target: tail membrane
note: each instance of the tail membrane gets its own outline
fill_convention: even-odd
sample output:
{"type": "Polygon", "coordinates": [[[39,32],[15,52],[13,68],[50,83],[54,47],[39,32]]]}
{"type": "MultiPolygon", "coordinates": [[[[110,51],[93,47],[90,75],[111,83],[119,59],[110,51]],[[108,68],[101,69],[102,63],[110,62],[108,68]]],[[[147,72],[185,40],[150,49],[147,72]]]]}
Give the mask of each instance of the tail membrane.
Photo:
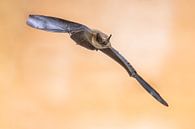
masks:
{"type": "Polygon", "coordinates": [[[159,93],[146,82],[142,77],[137,74],[133,76],[143,87],[146,91],[152,95],[155,99],[161,103],[166,106],[168,106],[168,103],[161,97],[159,93]]]}
{"type": "Polygon", "coordinates": [[[27,22],[28,25],[34,28],[47,31],[53,32],[57,32],[66,33],[66,32],[70,33],[70,32],[78,30],[84,28],[85,26],[78,23],[73,22],[66,20],[54,17],[49,16],[37,15],[29,15],[27,22]]]}

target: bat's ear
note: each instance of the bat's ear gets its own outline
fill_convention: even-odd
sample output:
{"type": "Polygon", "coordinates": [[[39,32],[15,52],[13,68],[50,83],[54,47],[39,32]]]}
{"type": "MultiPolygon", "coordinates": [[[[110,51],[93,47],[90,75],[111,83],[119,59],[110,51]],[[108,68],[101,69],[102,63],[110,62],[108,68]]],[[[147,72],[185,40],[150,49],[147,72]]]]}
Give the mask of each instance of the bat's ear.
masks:
{"type": "Polygon", "coordinates": [[[107,38],[107,42],[109,42],[112,35],[111,33],[110,36],[107,38]]]}

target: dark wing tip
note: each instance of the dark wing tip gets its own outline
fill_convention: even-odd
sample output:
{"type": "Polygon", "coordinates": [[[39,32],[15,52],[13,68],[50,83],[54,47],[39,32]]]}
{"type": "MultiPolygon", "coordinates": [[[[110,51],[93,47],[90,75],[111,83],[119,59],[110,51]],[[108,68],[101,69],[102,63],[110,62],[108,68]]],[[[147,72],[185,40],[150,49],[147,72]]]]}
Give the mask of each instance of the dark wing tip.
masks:
{"type": "Polygon", "coordinates": [[[158,92],[153,89],[150,90],[152,91],[148,92],[158,101],[165,106],[169,107],[167,106],[169,106],[167,102],[162,98],[158,92]]]}
{"type": "Polygon", "coordinates": [[[169,107],[168,103],[164,100],[162,100],[161,103],[165,106],[169,107]]]}
{"type": "Polygon", "coordinates": [[[42,30],[52,32],[66,33],[70,33],[76,31],[80,31],[82,30],[89,31],[91,30],[87,27],[81,24],[74,22],[70,21],[60,18],[50,16],[38,15],[30,14],[26,22],[28,26],[29,25],[31,27],[42,30]]]}
{"type": "Polygon", "coordinates": [[[26,22],[26,24],[30,26],[35,28],[34,21],[35,18],[36,20],[36,15],[31,14],[30,13],[26,22]]]}
{"type": "Polygon", "coordinates": [[[161,97],[159,93],[146,82],[142,77],[137,74],[136,74],[132,77],[136,78],[137,81],[142,85],[145,90],[149,93],[158,101],[165,106],[169,107],[167,106],[169,106],[167,102],[161,97]]]}
{"type": "Polygon", "coordinates": [[[32,17],[34,16],[30,14],[30,16],[29,14],[26,22],[27,25],[30,25],[30,19],[29,21],[30,17],[32,17]]]}
{"type": "Polygon", "coordinates": [[[54,17],[41,15],[36,15],[30,14],[26,22],[28,26],[29,25],[31,27],[42,30],[53,32],[67,32],[68,30],[69,23],[62,19],[54,17]]]}
{"type": "Polygon", "coordinates": [[[26,24],[30,26],[31,27],[41,29],[43,25],[42,24],[40,25],[39,15],[35,15],[31,14],[28,16],[27,22],[26,20],[26,24]]]}

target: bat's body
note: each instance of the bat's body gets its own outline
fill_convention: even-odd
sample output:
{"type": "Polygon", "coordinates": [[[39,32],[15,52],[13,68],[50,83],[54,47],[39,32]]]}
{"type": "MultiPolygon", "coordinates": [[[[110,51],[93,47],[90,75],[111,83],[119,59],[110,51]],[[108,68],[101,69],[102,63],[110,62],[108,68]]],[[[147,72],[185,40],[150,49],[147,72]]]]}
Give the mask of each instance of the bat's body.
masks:
{"type": "Polygon", "coordinates": [[[161,103],[166,106],[168,106],[167,102],[160,96],[158,92],[151,87],[144,79],[142,79],[136,71],[128,61],[116,50],[112,47],[110,41],[111,35],[109,36],[97,30],[93,30],[84,25],[66,20],[58,18],[48,16],[38,15],[30,15],[27,21],[28,25],[34,28],[43,30],[47,31],[56,32],[69,33],[71,38],[78,44],[90,50],[99,50],[101,51],[116,61],[122,66],[124,67],[130,76],[135,78],[143,87],[145,89],[157,100],[161,103]]]}

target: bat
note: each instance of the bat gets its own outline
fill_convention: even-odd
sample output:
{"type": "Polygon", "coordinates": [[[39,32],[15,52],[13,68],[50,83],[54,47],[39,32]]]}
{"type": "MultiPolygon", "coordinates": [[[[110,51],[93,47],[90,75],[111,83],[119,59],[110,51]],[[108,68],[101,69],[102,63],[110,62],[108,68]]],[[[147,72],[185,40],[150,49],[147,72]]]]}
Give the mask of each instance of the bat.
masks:
{"type": "Polygon", "coordinates": [[[28,19],[27,20],[27,25],[28,25],[34,28],[46,31],[53,32],[66,33],[70,34],[70,38],[76,42],[77,44],[90,50],[98,50],[102,52],[113,59],[117,62],[128,72],[129,76],[135,78],[144,89],[150,94],[158,101],[162,104],[166,106],[168,106],[168,104],[160,95],[157,91],[153,88],[142,78],[128,61],[115,49],[111,46],[110,39],[112,35],[107,35],[99,30],[91,29],[88,27],[82,24],[63,19],[49,16],[39,15],[29,15],[28,19]]]}

